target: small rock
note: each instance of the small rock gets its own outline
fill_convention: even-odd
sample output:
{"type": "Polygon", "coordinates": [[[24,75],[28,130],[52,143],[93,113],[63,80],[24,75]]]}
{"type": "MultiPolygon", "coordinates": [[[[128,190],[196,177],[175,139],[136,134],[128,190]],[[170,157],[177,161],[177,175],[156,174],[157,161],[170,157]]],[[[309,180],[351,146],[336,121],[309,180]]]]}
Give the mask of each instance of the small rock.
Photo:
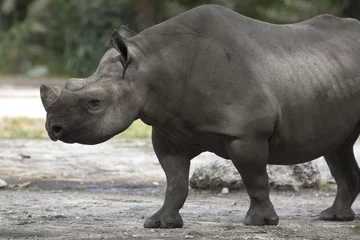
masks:
{"type": "Polygon", "coordinates": [[[35,221],[23,220],[24,221],[20,221],[14,224],[18,225],[25,225],[35,223],[35,221]]]}
{"type": "Polygon", "coordinates": [[[226,161],[222,159],[218,159],[216,160],[211,160],[199,166],[194,170],[193,174],[190,179],[190,187],[197,189],[216,189],[220,188],[239,189],[244,189],[243,183],[238,172],[230,161],[226,161]]]}
{"type": "Polygon", "coordinates": [[[24,154],[19,154],[22,159],[29,159],[32,157],[30,155],[24,154]]]}
{"type": "Polygon", "coordinates": [[[7,182],[1,179],[0,180],[0,188],[6,188],[7,186],[7,182]]]}
{"type": "Polygon", "coordinates": [[[186,236],[183,238],[187,239],[191,239],[195,237],[191,235],[185,235],[186,236]]]}
{"type": "Polygon", "coordinates": [[[222,188],[221,194],[224,195],[229,194],[229,188],[224,187],[226,188],[222,188]]]}
{"type": "MultiPolygon", "coordinates": [[[[238,172],[231,162],[220,159],[210,160],[195,168],[193,174],[190,179],[190,187],[198,189],[217,189],[221,188],[236,189],[244,189],[244,185],[238,172]]],[[[283,190],[299,191],[300,188],[311,188],[315,187],[320,179],[320,174],[316,164],[311,162],[301,164],[279,166],[275,165],[267,165],[267,171],[269,178],[269,185],[276,190],[283,190]]]]}

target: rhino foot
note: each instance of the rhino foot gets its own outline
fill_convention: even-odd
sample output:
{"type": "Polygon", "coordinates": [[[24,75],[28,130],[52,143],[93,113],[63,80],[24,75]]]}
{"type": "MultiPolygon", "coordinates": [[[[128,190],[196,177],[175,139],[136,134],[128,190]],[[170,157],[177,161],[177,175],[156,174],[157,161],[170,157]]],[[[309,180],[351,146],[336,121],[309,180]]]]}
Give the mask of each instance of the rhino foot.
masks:
{"type": "Polygon", "coordinates": [[[244,221],[244,224],[247,225],[257,226],[270,225],[278,225],[279,221],[279,217],[275,214],[275,215],[264,216],[263,214],[249,214],[251,215],[247,215],[244,221]]]}
{"type": "Polygon", "coordinates": [[[250,207],[250,208],[246,215],[244,222],[245,225],[261,226],[266,225],[278,225],[279,221],[279,217],[276,213],[271,203],[270,202],[271,205],[267,206],[268,207],[256,205],[250,207]]]}
{"type": "Polygon", "coordinates": [[[145,228],[182,228],[183,224],[183,222],[182,218],[178,212],[174,212],[172,213],[162,213],[164,214],[157,213],[150,217],[145,220],[144,225],[145,228]]]}
{"type": "Polygon", "coordinates": [[[351,221],[355,219],[355,215],[352,209],[350,208],[340,208],[340,209],[333,206],[321,212],[320,215],[319,219],[321,220],[328,221],[351,221]]]}

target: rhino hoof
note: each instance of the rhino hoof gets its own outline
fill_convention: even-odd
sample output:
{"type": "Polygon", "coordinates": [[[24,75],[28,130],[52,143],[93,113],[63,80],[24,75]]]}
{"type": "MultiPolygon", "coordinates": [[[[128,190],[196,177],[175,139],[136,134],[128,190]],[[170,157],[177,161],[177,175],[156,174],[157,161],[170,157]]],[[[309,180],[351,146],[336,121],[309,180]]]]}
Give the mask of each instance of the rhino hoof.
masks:
{"type": "Polygon", "coordinates": [[[320,215],[319,219],[321,220],[328,221],[351,221],[355,219],[355,215],[352,209],[351,208],[347,208],[337,209],[333,206],[321,212],[320,215]]]}
{"type": "Polygon", "coordinates": [[[279,221],[279,217],[277,215],[266,217],[260,215],[254,214],[253,215],[249,215],[245,217],[244,224],[247,225],[257,226],[270,225],[278,225],[279,221]]]}
{"type": "Polygon", "coordinates": [[[161,215],[159,214],[155,214],[145,220],[144,225],[145,228],[182,228],[183,224],[183,221],[179,213],[174,213],[170,214],[165,214],[161,215]]]}

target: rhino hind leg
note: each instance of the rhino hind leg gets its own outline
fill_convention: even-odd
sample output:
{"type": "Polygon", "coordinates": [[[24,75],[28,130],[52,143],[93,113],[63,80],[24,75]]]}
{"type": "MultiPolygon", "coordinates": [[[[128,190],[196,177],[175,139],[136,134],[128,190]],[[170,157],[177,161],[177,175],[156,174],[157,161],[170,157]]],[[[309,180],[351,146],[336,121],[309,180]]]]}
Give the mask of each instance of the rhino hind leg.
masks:
{"type": "Polygon", "coordinates": [[[329,221],[351,221],[355,219],[355,215],[351,208],[352,205],[360,191],[360,171],[358,165],[354,156],[353,147],[354,144],[359,135],[360,129],[360,123],[349,137],[342,145],[332,152],[324,156],[338,187],[335,200],[332,206],[320,213],[319,219],[329,221]]]}
{"type": "Polygon", "coordinates": [[[145,220],[144,225],[145,228],[181,228],[184,224],[179,212],[185,202],[188,194],[190,160],[194,157],[201,153],[199,152],[194,152],[179,146],[169,140],[159,132],[153,128],[152,137],[153,146],[157,157],[165,173],[167,181],[167,187],[165,195],[165,199],[162,207],[153,215],[145,220]]]}
{"type": "Polygon", "coordinates": [[[247,140],[241,139],[233,141],[226,146],[229,155],[233,163],[239,172],[243,181],[250,198],[250,207],[246,215],[244,222],[245,225],[254,225],[258,226],[265,225],[278,225],[279,219],[271,202],[269,196],[269,191],[268,176],[266,170],[266,166],[268,159],[268,143],[267,139],[260,139],[255,137],[252,140],[248,139],[247,140]]]}

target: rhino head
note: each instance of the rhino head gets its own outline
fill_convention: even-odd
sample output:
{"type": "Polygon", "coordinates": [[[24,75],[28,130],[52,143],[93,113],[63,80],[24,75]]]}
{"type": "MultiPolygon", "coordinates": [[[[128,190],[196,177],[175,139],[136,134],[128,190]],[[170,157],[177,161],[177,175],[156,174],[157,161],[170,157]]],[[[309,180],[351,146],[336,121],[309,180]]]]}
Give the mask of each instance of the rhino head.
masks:
{"type": "Polygon", "coordinates": [[[47,114],[46,122],[45,126],[49,136],[54,141],[59,140],[68,143],[96,144],[107,140],[128,128],[135,119],[139,118],[141,102],[140,101],[142,94],[132,78],[137,67],[135,55],[130,52],[125,39],[133,34],[125,28],[122,28],[118,31],[114,31],[108,43],[113,47],[106,52],[100,62],[98,68],[93,75],[85,79],[71,79],[67,81],[64,88],[41,85],[40,89],[41,99],[47,114]]]}

